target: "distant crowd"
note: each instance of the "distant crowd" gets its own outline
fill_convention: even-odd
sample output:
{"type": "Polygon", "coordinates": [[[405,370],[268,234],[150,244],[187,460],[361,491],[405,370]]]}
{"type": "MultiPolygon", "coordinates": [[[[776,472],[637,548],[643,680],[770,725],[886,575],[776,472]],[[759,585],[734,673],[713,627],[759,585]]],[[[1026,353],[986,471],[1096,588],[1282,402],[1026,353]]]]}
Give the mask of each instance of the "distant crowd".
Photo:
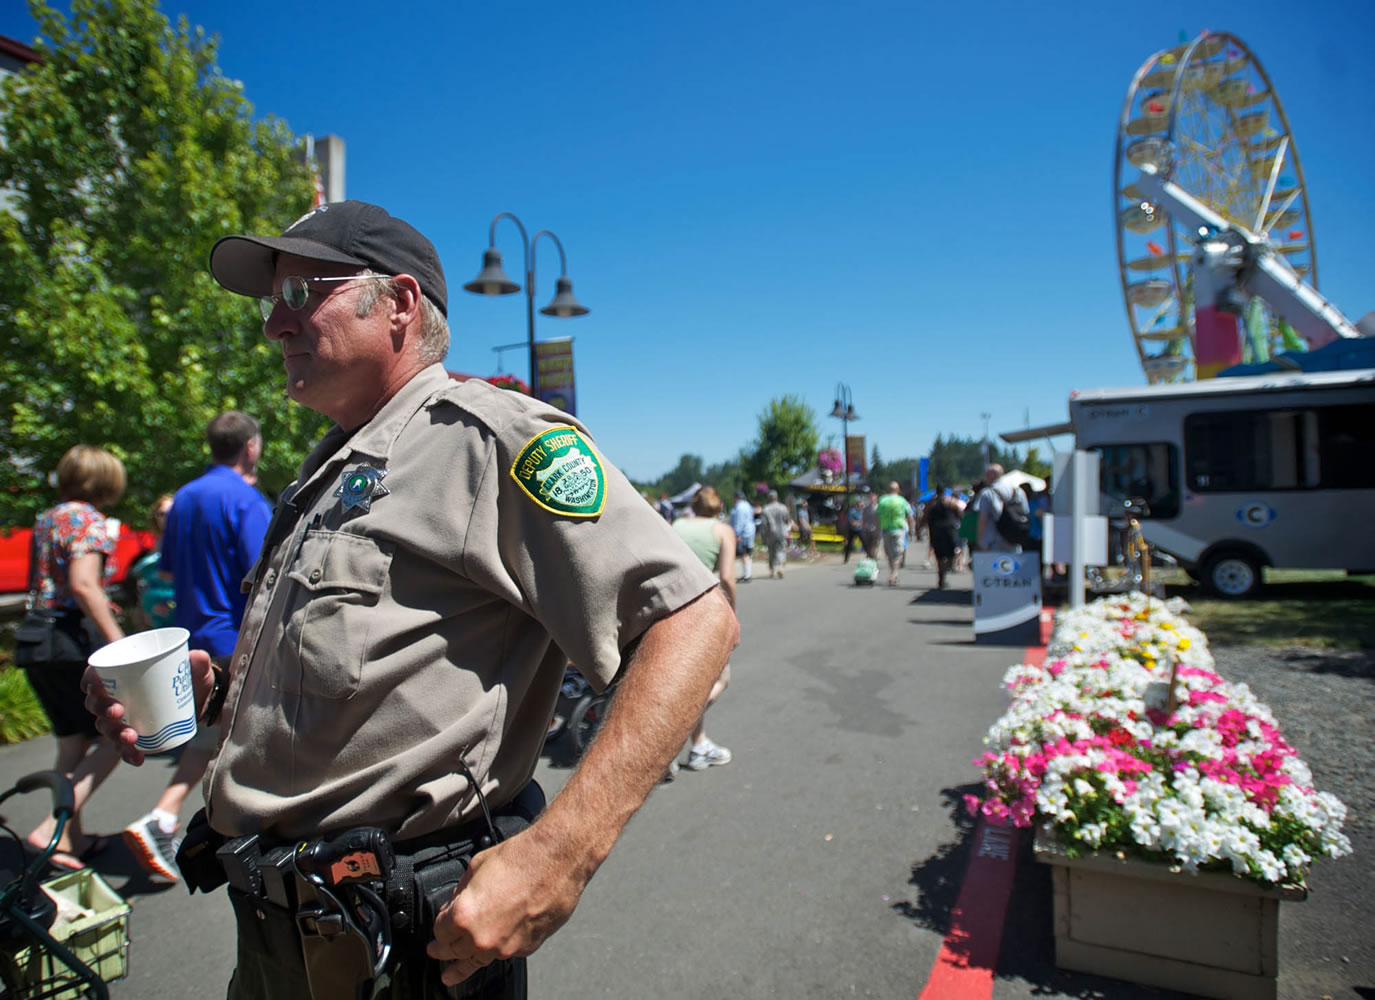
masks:
{"type": "MultiPolygon", "coordinates": [[[[777,490],[769,490],[752,501],[743,490],[736,490],[734,506],[715,515],[734,531],[739,583],[752,580],[752,554],[757,545],[768,550],[770,575],[781,578],[788,558],[812,561],[818,557],[816,538],[839,543],[844,563],[856,552],[866,561],[888,560],[890,585],[897,585],[899,571],[906,567],[907,551],[914,543],[927,542],[922,568],[938,570],[938,588],[946,587],[949,573],[966,569],[973,551],[1041,551],[1044,520],[1050,506],[1050,482],[1019,471],[1005,472],[1000,465],[990,463],[982,478],[965,489],[939,484],[924,493],[892,482],[882,494],[865,484],[849,495],[819,491],[791,492],[781,501],[777,490]]],[[[662,492],[656,501],[649,492],[643,495],[668,523],[703,516],[694,509],[697,492],[716,489],[702,486],[699,490],[672,498],[662,492]]]]}

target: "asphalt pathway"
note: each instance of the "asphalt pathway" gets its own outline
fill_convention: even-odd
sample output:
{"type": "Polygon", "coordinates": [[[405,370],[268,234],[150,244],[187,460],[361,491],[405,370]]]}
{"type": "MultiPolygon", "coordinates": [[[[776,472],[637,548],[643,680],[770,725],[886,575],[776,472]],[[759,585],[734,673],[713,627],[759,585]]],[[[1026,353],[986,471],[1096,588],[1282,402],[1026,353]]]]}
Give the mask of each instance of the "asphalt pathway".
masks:
{"type": "MultiPolygon", "coordinates": [[[[589,887],[573,919],[531,961],[531,996],[543,998],[917,997],[928,984],[974,850],[975,826],[959,806],[962,794],[975,789],[983,733],[1006,706],[999,680],[1023,649],[973,644],[968,573],[955,576],[952,589],[937,592],[932,571],[905,569],[900,587],[855,587],[849,566],[832,557],[793,567],[778,581],[756,560],[756,580],[739,588],[742,643],[733,658],[733,683],[711,714],[707,731],[735,754],[731,765],[681,775],[657,789],[589,887]]],[[[96,868],[133,903],[131,975],[110,990],[116,1000],[220,996],[233,964],[233,923],[223,897],[203,898],[145,878],[119,843],[96,861],[96,868]]],[[[1174,994],[1054,970],[1049,875],[1030,860],[1029,845],[1013,837],[1014,879],[1005,921],[987,920],[975,933],[1002,933],[995,971],[971,997],[1170,997],[1174,994]]],[[[120,769],[87,807],[88,829],[114,832],[149,808],[171,770],[171,761],[154,760],[142,769],[120,769]]],[[[51,765],[51,740],[0,748],[0,773],[5,781],[51,765]]],[[[537,775],[551,796],[564,784],[571,762],[567,745],[553,744],[537,775]]],[[[31,796],[5,804],[10,822],[24,832],[43,804],[31,796]]],[[[1280,997],[1298,999],[1285,988],[1282,945],[1280,997]]]]}

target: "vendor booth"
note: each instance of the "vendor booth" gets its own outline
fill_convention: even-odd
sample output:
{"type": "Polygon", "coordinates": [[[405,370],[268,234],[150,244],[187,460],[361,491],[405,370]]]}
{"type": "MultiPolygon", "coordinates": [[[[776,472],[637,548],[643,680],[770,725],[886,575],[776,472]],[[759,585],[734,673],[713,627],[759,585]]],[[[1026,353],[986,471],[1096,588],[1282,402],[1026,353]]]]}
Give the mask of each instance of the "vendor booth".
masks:
{"type": "MultiPolygon", "coordinates": [[[[799,506],[805,505],[811,521],[813,542],[843,544],[844,538],[840,520],[843,514],[847,491],[844,482],[844,477],[818,468],[814,468],[792,480],[789,484],[799,506]]],[[[851,474],[849,493],[857,492],[862,484],[859,474],[851,474]]]]}

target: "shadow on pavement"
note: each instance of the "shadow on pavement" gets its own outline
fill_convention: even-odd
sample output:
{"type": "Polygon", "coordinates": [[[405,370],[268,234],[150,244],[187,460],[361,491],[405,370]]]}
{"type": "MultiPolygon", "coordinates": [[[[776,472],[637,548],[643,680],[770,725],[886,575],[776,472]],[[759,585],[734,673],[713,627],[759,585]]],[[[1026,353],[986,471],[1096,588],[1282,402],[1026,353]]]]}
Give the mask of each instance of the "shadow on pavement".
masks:
{"type": "Polygon", "coordinates": [[[909,604],[915,605],[954,606],[970,606],[972,599],[972,591],[964,588],[948,588],[944,590],[934,589],[928,590],[914,598],[909,604]]]}
{"type": "Polygon", "coordinates": [[[976,822],[961,805],[965,794],[979,794],[983,787],[979,782],[941,789],[942,807],[949,813],[954,839],[940,847],[934,855],[915,864],[908,882],[916,888],[915,900],[894,903],[892,909],[921,927],[944,935],[949,932],[952,912],[969,862],[976,822]]]}
{"type": "MultiPolygon", "coordinates": [[[[1074,997],[1086,1000],[1186,1000],[1186,994],[1129,984],[1113,979],[1058,970],[1054,963],[1053,908],[1050,869],[1034,860],[1030,835],[1018,838],[1018,862],[995,974],[996,979],[1022,981],[1031,985],[1030,995],[1074,997]]],[[[913,865],[909,884],[916,888],[915,900],[896,903],[890,908],[919,927],[947,936],[950,932],[953,913],[973,850],[976,821],[963,806],[963,795],[982,793],[982,783],[969,784],[941,789],[942,806],[949,814],[952,838],[931,856],[913,865]]],[[[959,944],[947,942],[957,950],[959,944]]]]}

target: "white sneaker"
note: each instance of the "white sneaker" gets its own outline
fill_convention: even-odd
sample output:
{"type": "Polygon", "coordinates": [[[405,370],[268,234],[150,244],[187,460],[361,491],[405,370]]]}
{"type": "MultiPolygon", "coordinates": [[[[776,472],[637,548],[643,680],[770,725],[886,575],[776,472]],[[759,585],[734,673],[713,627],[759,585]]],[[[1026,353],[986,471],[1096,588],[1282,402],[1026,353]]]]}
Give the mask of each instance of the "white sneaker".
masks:
{"type": "Polygon", "coordinates": [[[710,742],[706,751],[698,752],[695,748],[691,750],[687,761],[683,766],[694,771],[704,770],[712,766],[719,766],[731,763],[732,755],[729,749],[710,742]]]}

